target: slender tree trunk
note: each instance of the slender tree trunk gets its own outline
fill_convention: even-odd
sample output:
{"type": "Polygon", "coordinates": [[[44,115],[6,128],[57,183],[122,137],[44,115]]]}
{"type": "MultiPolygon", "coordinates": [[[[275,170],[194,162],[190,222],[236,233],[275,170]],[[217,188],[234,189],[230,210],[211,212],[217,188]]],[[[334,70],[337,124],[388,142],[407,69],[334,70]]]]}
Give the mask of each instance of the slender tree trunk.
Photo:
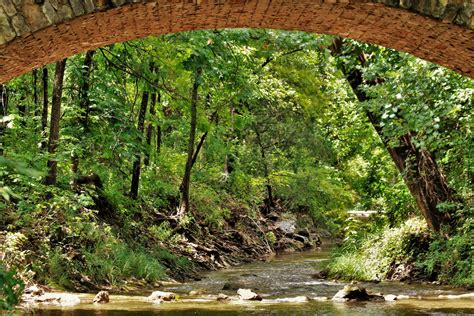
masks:
{"type": "Polygon", "coordinates": [[[268,163],[266,157],[265,150],[261,137],[260,133],[257,128],[256,125],[254,129],[257,137],[257,142],[260,148],[260,150],[263,166],[264,172],[264,176],[266,180],[267,199],[265,202],[266,210],[269,214],[270,211],[274,206],[273,190],[272,189],[270,178],[269,168],[268,163]]]}
{"type": "Polygon", "coordinates": [[[81,120],[81,124],[85,132],[89,132],[89,125],[88,123],[90,111],[90,100],[89,96],[90,86],[90,78],[92,70],[93,61],[93,57],[96,51],[92,50],[87,52],[83,63],[82,72],[82,81],[80,89],[80,106],[82,111],[81,120]]]}
{"type": "MultiPolygon", "coordinates": [[[[449,188],[445,175],[436,163],[434,157],[428,150],[417,148],[413,143],[411,133],[401,136],[397,147],[391,147],[388,140],[383,133],[382,126],[380,125],[381,119],[377,114],[366,111],[369,120],[380,137],[400,173],[401,173],[408,188],[415,200],[430,229],[440,233],[442,225],[451,225],[451,217],[449,213],[443,213],[438,210],[438,205],[444,202],[454,201],[455,192],[449,188]]],[[[345,75],[355,94],[360,102],[368,101],[368,97],[360,87],[364,83],[361,70],[356,68],[348,70],[344,69],[345,75]]],[[[365,56],[362,54],[358,56],[363,67],[366,62],[365,56]]],[[[383,80],[379,80],[368,84],[379,84],[383,80]]],[[[336,42],[335,46],[340,48],[341,42],[336,42]]]]}
{"type": "Polygon", "coordinates": [[[160,125],[158,125],[157,128],[157,138],[156,136],[157,140],[156,140],[157,142],[157,154],[160,154],[161,150],[162,140],[162,130],[160,125]]]}
{"type": "MultiPolygon", "coordinates": [[[[54,82],[50,126],[49,140],[48,147],[48,151],[50,155],[54,155],[56,151],[59,141],[59,134],[60,128],[59,126],[61,110],[61,100],[62,96],[64,75],[67,58],[62,60],[56,63],[55,78],[54,82]]],[[[44,182],[49,185],[55,185],[57,178],[57,161],[53,158],[50,157],[47,164],[48,168],[48,174],[44,182]]]]}
{"type": "Polygon", "coordinates": [[[191,106],[190,108],[191,116],[189,138],[188,144],[187,159],[184,176],[180,187],[181,197],[180,205],[177,213],[177,217],[181,218],[189,212],[189,189],[190,185],[191,171],[193,163],[194,147],[196,131],[197,114],[198,91],[202,72],[202,68],[198,67],[195,72],[192,93],[191,106]]]}
{"type": "MultiPolygon", "coordinates": [[[[135,160],[133,164],[132,174],[132,178],[130,192],[130,197],[133,199],[137,199],[138,195],[139,184],[141,167],[141,152],[136,154],[135,160]]],[[[138,116],[138,120],[137,129],[140,136],[140,142],[141,142],[144,129],[144,124],[146,113],[147,106],[148,102],[148,92],[144,91],[142,95],[142,99],[140,108],[138,116]]]]}
{"type": "MultiPolygon", "coordinates": [[[[24,118],[26,113],[26,104],[27,100],[26,99],[26,95],[22,93],[21,94],[20,99],[17,106],[20,117],[24,118]]],[[[23,119],[22,124],[24,124],[24,120],[23,119]]]]}
{"type": "MultiPolygon", "coordinates": [[[[8,115],[8,106],[7,89],[5,85],[1,84],[0,85],[0,117],[2,117],[8,115]]],[[[0,122],[0,156],[4,154],[4,148],[3,150],[4,143],[5,123],[6,122],[2,122],[1,124],[0,122]]]]}
{"type": "Polygon", "coordinates": [[[48,120],[48,71],[47,66],[44,66],[42,72],[43,97],[43,106],[42,110],[41,127],[42,141],[41,146],[42,148],[46,148],[47,144],[46,139],[46,132],[48,120]]]}
{"type": "MultiPolygon", "coordinates": [[[[89,132],[89,122],[88,124],[90,109],[90,100],[89,96],[90,86],[90,78],[92,70],[94,52],[93,50],[86,53],[85,57],[81,71],[82,75],[82,79],[79,92],[80,101],[80,107],[82,111],[81,115],[79,119],[81,125],[83,129],[82,133],[79,137],[80,140],[84,139],[84,135],[89,132]]],[[[76,184],[79,170],[79,165],[81,157],[79,157],[76,151],[73,151],[71,155],[71,170],[73,174],[73,186],[77,185],[76,184]]]]}
{"type": "MultiPolygon", "coordinates": [[[[161,126],[162,125],[158,124],[156,134],[157,132],[156,139],[156,143],[157,149],[156,153],[157,155],[159,154],[161,150],[162,140],[162,131],[161,126]]],[[[157,102],[160,106],[161,104],[161,94],[162,93],[158,92],[157,97],[157,102]]]]}
{"type": "MultiPolygon", "coordinates": [[[[233,164],[234,160],[232,156],[228,153],[226,153],[224,163],[224,169],[223,171],[224,175],[224,179],[227,180],[232,172],[233,170],[233,164]]],[[[231,125],[231,135],[234,135],[234,123],[235,109],[233,105],[230,109],[231,125]]],[[[229,140],[236,136],[229,137],[231,136],[227,135],[227,145],[229,149],[231,148],[232,144],[233,143],[229,140]]]]}
{"type": "Polygon", "coordinates": [[[193,167],[196,161],[200,151],[207,137],[208,133],[207,130],[201,137],[197,145],[192,157],[191,168],[193,167]]]}
{"type": "MultiPolygon", "coordinates": [[[[152,151],[151,145],[153,134],[153,126],[152,122],[149,122],[147,126],[146,137],[146,142],[147,146],[144,160],[144,164],[145,166],[149,166],[150,162],[150,158],[152,151]]],[[[154,92],[150,97],[150,107],[149,111],[151,120],[154,120],[156,115],[155,110],[156,98],[157,96],[154,92]]]]}
{"type": "Polygon", "coordinates": [[[35,117],[39,116],[38,94],[37,87],[38,75],[37,74],[37,69],[34,69],[32,73],[33,79],[33,97],[34,111],[34,115],[35,117]]]}

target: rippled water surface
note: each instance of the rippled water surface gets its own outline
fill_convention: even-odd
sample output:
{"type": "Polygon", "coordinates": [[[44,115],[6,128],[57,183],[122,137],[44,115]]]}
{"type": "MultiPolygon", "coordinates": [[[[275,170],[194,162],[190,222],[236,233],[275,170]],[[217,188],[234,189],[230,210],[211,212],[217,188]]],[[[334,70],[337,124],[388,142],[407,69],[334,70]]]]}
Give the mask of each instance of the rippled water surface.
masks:
{"type": "Polygon", "coordinates": [[[70,307],[62,306],[41,306],[35,309],[35,315],[102,315],[106,316],[139,315],[306,315],[474,315],[474,299],[441,299],[438,295],[455,295],[467,293],[459,289],[431,285],[407,284],[392,282],[385,282],[377,284],[363,284],[368,290],[388,294],[402,294],[410,296],[410,299],[391,302],[346,303],[328,301],[292,302],[280,302],[299,296],[331,298],[346,283],[316,280],[310,276],[317,272],[328,257],[328,248],[318,251],[278,256],[266,262],[260,262],[209,273],[200,281],[161,288],[159,290],[173,291],[179,295],[179,301],[154,304],[145,299],[151,293],[143,293],[143,296],[130,296],[112,295],[110,304],[96,305],[91,304],[94,294],[81,294],[81,304],[70,307]],[[244,285],[263,296],[263,302],[247,302],[237,301],[217,302],[215,296],[219,293],[224,293],[230,296],[237,294],[235,290],[223,290],[225,283],[229,286],[244,285]],[[187,294],[193,290],[205,293],[193,296],[187,294]]]}

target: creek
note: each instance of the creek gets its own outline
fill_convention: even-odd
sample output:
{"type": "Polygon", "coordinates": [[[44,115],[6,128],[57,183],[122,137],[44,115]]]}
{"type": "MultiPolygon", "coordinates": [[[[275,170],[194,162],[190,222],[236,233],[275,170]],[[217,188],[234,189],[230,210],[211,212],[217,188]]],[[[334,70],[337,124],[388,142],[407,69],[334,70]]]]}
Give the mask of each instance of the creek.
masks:
{"type": "Polygon", "coordinates": [[[439,297],[445,295],[460,295],[468,292],[454,287],[415,283],[411,284],[396,282],[388,282],[360,284],[373,292],[380,292],[384,294],[406,295],[410,298],[391,302],[331,302],[331,297],[347,283],[342,282],[312,279],[312,275],[321,270],[322,266],[329,256],[329,246],[319,251],[304,252],[277,256],[265,262],[258,262],[208,273],[203,276],[202,280],[163,287],[158,290],[175,292],[180,298],[175,302],[165,302],[161,304],[154,304],[146,300],[149,292],[138,295],[111,295],[109,304],[91,304],[94,294],[80,294],[81,303],[73,306],[41,305],[34,308],[35,315],[72,315],[76,316],[93,315],[113,316],[130,315],[167,315],[171,316],[188,315],[341,315],[474,315],[474,298],[452,299],[439,297]],[[235,287],[242,285],[258,293],[263,297],[263,301],[216,301],[216,295],[221,292],[231,296],[236,296],[235,287]],[[328,301],[295,302],[291,299],[299,296],[316,297],[329,297],[328,301]],[[230,290],[223,290],[224,285],[230,290]]]}

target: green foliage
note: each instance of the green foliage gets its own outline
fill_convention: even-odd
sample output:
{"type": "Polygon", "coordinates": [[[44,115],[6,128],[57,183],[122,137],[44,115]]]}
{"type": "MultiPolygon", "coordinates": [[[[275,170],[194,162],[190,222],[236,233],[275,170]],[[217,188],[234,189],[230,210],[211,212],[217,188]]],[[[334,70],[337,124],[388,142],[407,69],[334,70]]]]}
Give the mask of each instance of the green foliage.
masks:
{"type": "Polygon", "coordinates": [[[132,249],[124,243],[111,244],[99,243],[95,248],[84,252],[82,262],[78,262],[72,261],[68,254],[62,253],[61,250],[54,251],[50,259],[48,272],[49,274],[50,282],[66,289],[74,289],[74,285],[70,282],[78,277],[74,274],[80,273],[80,275],[100,284],[108,284],[112,286],[120,285],[123,281],[132,278],[142,279],[148,282],[154,282],[163,279],[166,275],[166,270],[160,262],[160,257],[158,253],[142,250],[132,249]]]}
{"type": "Polygon", "coordinates": [[[457,232],[456,234],[447,238],[439,237],[430,244],[427,252],[419,255],[417,259],[417,267],[423,271],[424,273],[432,278],[436,278],[439,282],[461,285],[470,285],[474,284],[474,223],[472,218],[469,218],[457,232]]]}
{"type": "MultiPolygon", "coordinates": [[[[202,136],[203,144],[192,169],[191,182],[191,211],[177,224],[180,228],[203,225],[212,230],[222,229],[236,211],[253,218],[268,204],[270,187],[274,200],[274,209],[306,216],[318,226],[348,238],[333,267],[335,274],[367,279],[383,276],[391,263],[407,260],[412,254],[404,247],[411,235],[424,231],[417,221],[405,221],[418,212],[414,200],[386,149],[386,144],[396,145],[401,135],[412,133],[415,146],[431,151],[459,197],[459,202],[440,205],[470,237],[472,228],[460,224],[471,221],[472,215],[467,206],[472,198],[472,109],[473,81],[440,67],[401,53],[370,45],[351,42],[338,59],[322,48],[330,45],[334,38],[298,32],[244,29],[188,32],[119,43],[95,51],[89,80],[84,75],[84,54],[71,57],[67,67],[63,97],[60,139],[56,153],[51,155],[40,144],[46,140],[47,130],[40,131],[40,102],[34,105],[31,73],[15,79],[6,85],[10,114],[0,120],[3,153],[0,157],[0,235],[6,235],[10,251],[5,264],[16,267],[22,278],[48,281],[67,288],[74,288],[80,280],[116,284],[121,280],[136,277],[152,282],[166,275],[165,266],[186,269],[189,263],[162,248],[177,246],[182,237],[170,219],[176,213],[186,159],[191,114],[189,106],[195,68],[203,68],[198,94],[196,143],[202,136]],[[360,66],[360,59],[351,58],[364,50],[368,61],[363,73],[363,91],[371,98],[369,102],[359,103],[341,69],[360,66]],[[148,165],[141,164],[139,196],[136,200],[129,197],[131,171],[137,157],[150,159],[148,165]],[[157,97],[156,103],[149,103],[144,125],[151,138],[137,130],[137,118],[144,91],[157,97]],[[48,158],[58,161],[58,184],[52,188],[42,183],[48,158]],[[381,215],[366,223],[347,219],[346,210],[377,210],[381,215]],[[72,185],[75,178],[91,174],[100,177],[102,188],[89,184],[72,185]],[[367,117],[367,109],[381,116],[383,143],[367,117]],[[71,170],[74,156],[78,159],[77,172],[71,170]],[[369,83],[383,77],[376,86],[369,83]],[[87,80],[89,91],[82,91],[87,80]]],[[[461,283],[466,282],[472,255],[466,248],[470,239],[460,233],[451,239],[434,241],[426,257],[419,259],[420,269],[448,280],[452,269],[461,283]],[[456,264],[451,263],[446,253],[450,247],[458,250],[456,264]]],[[[275,236],[268,234],[265,238],[272,244],[275,236]]],[[[50,91],[53,85],[51,77],[47,83],[50,91]]]]}
{"type": "Polygon", "coordinates": [[[331,276],[346,279],[354,279],[366,281],[380,280],[385,278],[394,265],[408,264],[413,258],[414,253],[420,249],[411,249],[412,240],[418,238],[427,232],[426,224],[421,220],[416,218],[412,218],[400,226],[395,228],[387,228],[380,231],[362,237],[355,235],[349,235],[347,240],[344,247],[334,257],[328,267],[331,276]]]}
{"type": "Polygon", "coordinates": [[[15,270],[6,270],[4,266],[0,264],[0,311],[5,310],[11,310],[19,303],[20,297],[23,291],[24,285],[22,281],[18,279],[15,275],[15,270]]]}
{"type": "Polygon", "coordinates": [[[268,243],[270,246],[274,245],[277,241],[276,237],[273,231],[268,231],[270,232],[265,233],[265,239],[268,243]]]}

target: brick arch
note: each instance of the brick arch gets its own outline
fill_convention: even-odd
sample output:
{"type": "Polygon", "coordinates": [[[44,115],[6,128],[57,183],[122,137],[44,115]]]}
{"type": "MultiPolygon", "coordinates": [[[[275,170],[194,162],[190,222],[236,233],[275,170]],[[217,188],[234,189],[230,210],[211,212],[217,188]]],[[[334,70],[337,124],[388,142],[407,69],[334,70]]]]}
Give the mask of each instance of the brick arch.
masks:
{"type": "Polygon", "coordinates": [[[237,28],[241,27],[286,29],[338,35],[401,50],[450,68],[466,76],[474,78],[474,26],[473,17],[474,5],[471,0],[423,0],[417,1],[403,0],[227,0],[0,0],[0,84],[32,69],[74,54],[106,45],[146,36],[200,29],[237,28]]]}

